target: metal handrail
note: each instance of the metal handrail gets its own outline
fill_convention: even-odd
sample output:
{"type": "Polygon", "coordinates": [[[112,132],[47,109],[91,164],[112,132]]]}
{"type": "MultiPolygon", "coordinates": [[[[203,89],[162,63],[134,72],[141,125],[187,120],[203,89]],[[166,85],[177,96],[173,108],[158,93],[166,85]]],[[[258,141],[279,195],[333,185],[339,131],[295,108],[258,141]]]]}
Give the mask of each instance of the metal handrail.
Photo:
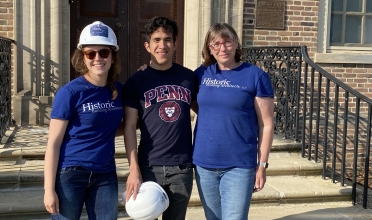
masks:
{"type": "Polygon", "coordinates": [[[370,149],[372,109],[372,100],[338,79],[316,64],[309,58],[306,46],[288,47],[255,47],[243,48],[243,59],[248,62],[259,66],[269,74],[274,88],[275,102],[275,133],[302,143],[301,156],[317,162],[321,159],[323,163],[322,176],[324,180],[329,173],[333,182],[339,175],[343,186],[346,178],[352,179],[352,202],[356,205],[357,189],[357,176],[364,179],[358,182],[363,185],[363,207],[367,208],[367,199],[370,171],[369,167],[371,147],[370,149]],[[351,160],[345,156],[352,151],[353,156],[351,160]],[[348,134],[354,127],[353,138],[348,134]],[[334,97],[329,97],[332,92],[334,97]],[[351,164],[347,168],[346,163],[351,164]],[[331,126],[333,122],[333,133],[331,126]],[[340,158],[336,157],[341,154],[340,158]],[[333,113],[333,121],[331,116],[333,113]],[[364,126],[364,130],[360,125],[364,126]]]}
{"type": "Polygon", "coordinates": [[[11,65],[11,45],[13,42],[13,40],[4,37],[0,37],[0,124],[0,142],[11,122],[11,65]]]}
{"type": "MultiPolygon", "coordinates": [[[[335,177],[338,173],[336,171],[336,160],[337,136],[337,119],[339,106],[338,103],[339,96],[341,93],[340,88],[344,90],[344,113],[342,117],[343,119],[342,146],[341,163],[341,184],[344,185],[346,172],[346,157],[347,133],[349,125],[354,125],[354,132],[352,170],[352,198],[353,204],[356,204],[357,173],[359,169],[364,170],[363,193],[363,207],[367,209],[367,202],[369,179],[369,168],[371,145],[370,147],[371,130],[372,99],[369,98],[333,76],[311,60],[308,55],[306,46],[301,46],[301,50],[304,59],[305,65],[308,65],[312,68],[311,75],[313,79],[315,72],[319,72],[318,83],[318,91],[321,91],[321,87],[322,77],[324,77],[327,83],[326,88],[325,124],[324,128],[325,134],[323,135],[324,139],[324,147],[323,152],[328,152],[328,136],[329,106],[330,96],[329,98],[330,85],[331,81],[336,87],[335,94],[335,110],[334,119],[335,123],[334,127],[334,139],[332,145],[332,157],[333,159],[331,167],[332,181],[335,182],[335,177]],[[367,125],[366,134],[367,132],[364,148],[365,153],[364,160],[364,166],[358,166],[358,158],[363,157],[358,155],[359,153],[359,134],[361,117],[361,113],[367,113],[367,117],[366,121],[367,125]],[[349,113],[350,96],[355,96],[355,116],[354,122],[350,122],[348,115],[349,113]],[[363,112],[361,109],[361,102],[368,106],[368,112],[363,112]]],[[[318,158],[318,153],[320,114],[320,92],[318,92],[317,106],[316,121],[317,128],[315,129],[316,133],[314,146],[315,156],[315,162],[318,158]]],[[[311,159],[311,134],[310,137],[310,141],[306,143],[303,132],[302,144],[303,149],[308,148],[308,158],[311,159]]],[[[325,178],[326,162],[327,154],[323,153],[323,178],[325,178]]],[[[310,121],[312,121],[312,110],[310,107],[310,121]]],[[[313,94],[315,89],[311,89],[313,94]]],[[[309,130],[313,130],[311,126],[309,130]]]]}
{"type": "Polygon", "coordinates": [[[316,70],[320,72],[321,74],[332,82],[338,85],[342,88],[347,91],[351,94],[362,99],[368,103],[372,105],[372,99],[371,99],[354,89],[338,79],[329,73],[321,67],[312,61],[309,56],[307,51],[307,47],[305,46],[301,46],[301,52],[303,56],[304,61],[314,68],[316,70]]]}

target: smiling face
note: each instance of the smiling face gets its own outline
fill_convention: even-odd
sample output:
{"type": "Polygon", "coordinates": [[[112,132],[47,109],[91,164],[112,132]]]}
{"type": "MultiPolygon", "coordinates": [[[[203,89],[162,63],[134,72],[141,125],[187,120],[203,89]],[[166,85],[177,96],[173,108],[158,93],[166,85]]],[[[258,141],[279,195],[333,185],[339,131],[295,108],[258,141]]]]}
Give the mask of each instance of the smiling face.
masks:
{"type": "MultiPolygon", "coordinates": [[[[99,54],[98,52],[97,52],[94,57],[93,59],[89,59],[85,54],[84,57],[84,62],[86,66],[88,69],[88,75],[89,73],[91,77],[96,77],[100,78],[105,77],[107,78],[108,72],[110,68],[113,61],[112,58],[112,53],[110,52],[107,58],[102,58],[99,54]]],[[[110,49],[110,48],[106,46],[96,45],[90,45],[92,46],[87,46],[83,48],[83,52],[91,51],[95,51],[99,51],[103,49],[110,49]]]]}
{"type": "Polygon", "coordinates": [[[177,42],[175,42],[172,36],[172,32],[164,32],[164,29],[160,27],[156,31],[151,34],[151,39],[150,37],[149,42],[145,42],[144,45],[146,49],[151,55],[151,62],[150,66],[155,69],[160,70],[164,70],[169,69],[172,65],[172,61],[174,53],[177,47],[177,42]]]}
{"type": "Polygon", "coordinates": [[[213,55],[221,69],[229,69],[234,66],[236,66],[237,61],[235,59],[235,55],[238,45],[237,41],[231,38],[229,39],[225,39],[220,36],[218,36],[212,40],[209,44],[209,48],[212,55],[213,55]]]}

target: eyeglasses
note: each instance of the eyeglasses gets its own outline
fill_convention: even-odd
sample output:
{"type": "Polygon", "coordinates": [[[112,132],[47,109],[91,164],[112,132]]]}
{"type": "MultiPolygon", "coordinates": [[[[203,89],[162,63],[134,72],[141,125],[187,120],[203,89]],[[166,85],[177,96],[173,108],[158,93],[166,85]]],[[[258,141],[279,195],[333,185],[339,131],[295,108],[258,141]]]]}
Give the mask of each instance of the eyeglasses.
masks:
{"type": "Polygon", "coordinates": [[[96,57],[97,51],[98,53],[100,57],[105,59],[106,57],[107,59],[110,54],[111,50],[109,49],[103,49],[96,51],[94,50],[89,50],[83,51],[83,52],[88,59],[92,60],[96,57]]]}
{"type": "Polygon", "coordinates": [[[234,41],[234,39],[229,39],[231,40],[227,40],[223,42],[215,42],[214,44],[210,44],[209,47],[213,50],[218,50],[220,49],[222,44],[226,47],[231,47],[233,45],[234,41]]]}

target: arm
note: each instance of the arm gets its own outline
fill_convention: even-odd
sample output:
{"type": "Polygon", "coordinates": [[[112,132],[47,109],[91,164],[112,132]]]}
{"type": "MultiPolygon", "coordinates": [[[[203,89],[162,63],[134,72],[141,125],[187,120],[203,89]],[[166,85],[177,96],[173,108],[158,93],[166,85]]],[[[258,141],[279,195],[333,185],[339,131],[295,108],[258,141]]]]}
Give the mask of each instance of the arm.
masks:
{"type": "Polygon", "coordinates": [[[68,120],[51,119],[50,122],[48,139],[44,163],[44,188],[45,192],[44,197],[44,204],[48,212],[55,214],[59,212],[59,202],[58,197],[55,191],[55,183],[57,168],[60,152],[60,147],[68,124],[68,120]]]}
{"type": "Polygon", "coordinates": [[[122,120],[119,126],[116,131],[115,137],[120,136],[122,136],[124,133],[124,121],[122,120]]]}
{"type": "MultiPolygon", "coordinates": [[[[274,128],[274,105],[273,98],[265,97],[255,97],[255,108],[256,112],[259,131],[258,144],[258,160],[262,162],[268,162],[268,159],[273,140],[274,132],[273,134],[274,128]]],[[[263,188],[266,181],[266,170],[263,166],[258,166],[256,173],[255,190],[253,191],[257,192],[263,188]]]]}
{"type": "Polygon", "coordinates": [[[191,104],[191,109],[195,112],[193,113],[198,114],[198,105],[197,101],[192,101],[191,104]]]}
{"type": "Polygon", "coordinates": [[[127,156],[129,164],[129,169],[130,173],[127,180],[126,187],[126,200],[127,202],[133,193],[133,199],[136,199],[137,193],[141,183],[142,183],[142,179],[138,163],[137,148],[137,142],[136,129],[138,118],[138,110],[127,106],[125,106],[124,111],[125,109],[124,126],[124,139],[126,151],[127,156]]]}

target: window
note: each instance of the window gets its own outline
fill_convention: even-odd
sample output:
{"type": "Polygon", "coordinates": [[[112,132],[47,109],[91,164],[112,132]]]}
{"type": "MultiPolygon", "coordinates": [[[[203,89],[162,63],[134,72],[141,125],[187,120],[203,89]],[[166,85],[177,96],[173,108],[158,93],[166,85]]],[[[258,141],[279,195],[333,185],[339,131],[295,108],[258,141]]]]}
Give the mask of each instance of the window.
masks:
{"type": "Polygon", "coordinates": [[[372,46],[372,0],[332,0],[331,7],[330,32],[329,43],[330,47],[335,46],[360,47],[372,46]]]}
{"type": "Polygon", "coordinates": [[[370,64],[372,59],[372,0],[319,0],[318,30],[317,53],[315,54],[314,61],[320,63],[343,63],[366,64],[370,64]]]}

